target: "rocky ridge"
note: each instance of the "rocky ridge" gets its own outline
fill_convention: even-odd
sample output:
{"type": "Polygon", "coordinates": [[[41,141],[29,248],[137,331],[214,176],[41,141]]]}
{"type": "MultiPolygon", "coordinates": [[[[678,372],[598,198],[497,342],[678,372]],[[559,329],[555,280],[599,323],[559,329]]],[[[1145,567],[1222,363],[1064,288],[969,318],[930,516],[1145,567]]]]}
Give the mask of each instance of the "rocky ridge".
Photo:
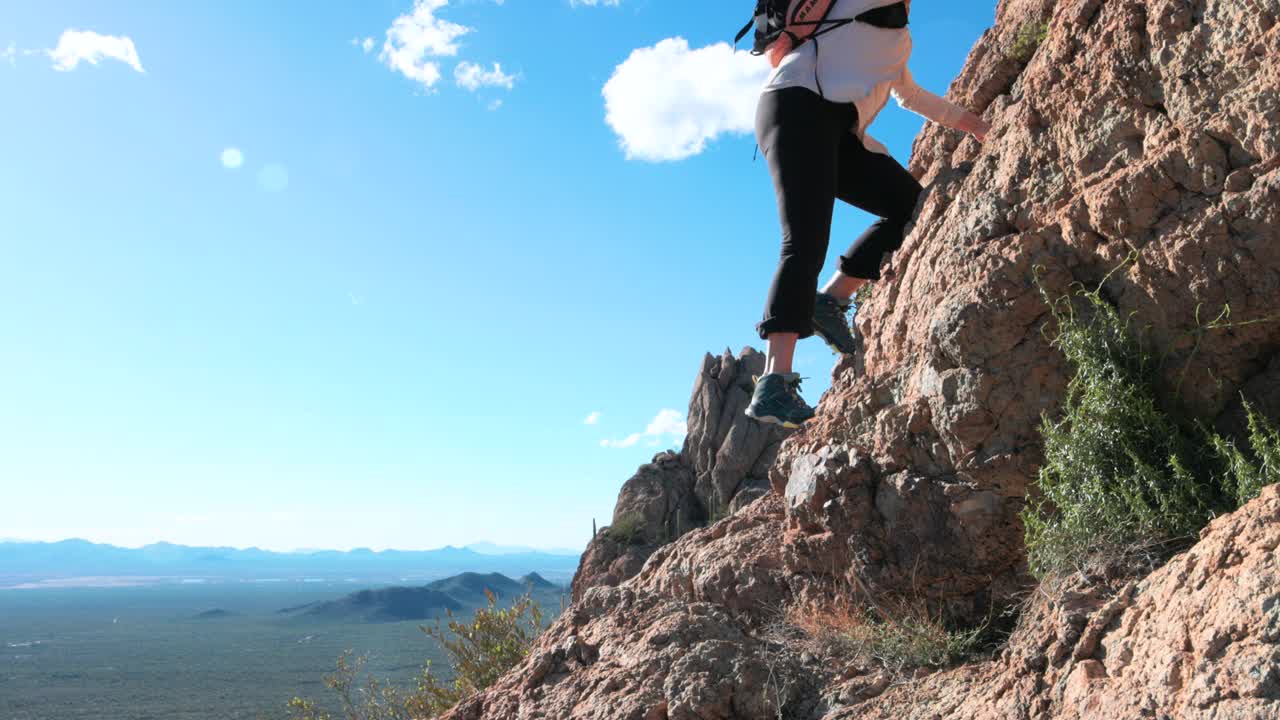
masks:
{"type": "Polygon", "coordinates": [[[926,186],[914,228],[856,321],[866,355],[839,364],[815,421],[786,441],[768,473],[771,491],[709,526],[684,528],[672,541],[646,549],[644,559],[599,585],[585,559],[575,583],[575,602],[540,639],[523,665],[446,716],[454,720],[591,718],[602,720],[960,718],[1280,718],[1280,490],[1271,487],[1257,500],[1206,528],[1197,544],[1139,582],[1115,587],[1080,577],[1030,594],[1019,516],[1040,462],[1039,417],[1056,409],[1070,372],[1044,337],[1051,317],[1036,285],[1057,296],[1079,283],[1096,288],[1144,330],[1161,361],[1163,402],[1228,432],[1240,427],[1242,399],[1277,418],[1280,334],[1273,320],[1280,300],[1280,10],[1275,0],[1001,0],[994,27],[975,46],[948,96],[984,115],[995,127],[985,145],[930,124],[917,139],[910,168],[926,186]],[[841,667],[809,653],[790,652],[771,630],[782,607],[828,595],[852,582],[880,596],[915,595],[961,622],[1021,603],[1020,622],[998,657],[902,681],[866,667],[841,667]],[[1041,26],[1046,38],[1024,55],[1013,49],[1041,26]]]}
{"type": "Polygon", "coordinates": [[[572,599],[579,599],[586,588],[598,585],[616,585],[635,575],[655,549],[718,517],[736,511],[769,491],[768,473],[788,431],[754,422],[742,414],[752,397],[753,377],[763,373],[765,356],[748,346],[736,357],[727,349],[719,358],[707,353],[698,372],[687,413],[688,430],[681,453],[661,452],[623,484],[609,525],[594,537],[584,552],[573,582],[572,599]]]}

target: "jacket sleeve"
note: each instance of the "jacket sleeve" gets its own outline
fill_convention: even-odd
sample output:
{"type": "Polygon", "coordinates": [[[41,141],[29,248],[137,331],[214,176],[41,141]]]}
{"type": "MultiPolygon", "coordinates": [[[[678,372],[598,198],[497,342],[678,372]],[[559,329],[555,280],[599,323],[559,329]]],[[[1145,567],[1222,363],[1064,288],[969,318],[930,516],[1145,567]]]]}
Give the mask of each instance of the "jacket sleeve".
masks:
{"type": "Polygon", "coordinates": [[[949,128],[960,129],[959,124],[971,113],[943,98],[922,88],[916,84],[909,70],[904,68],[902,74],[892,87],[891,91],[901,107],[916,113],[926,118],[949,128]]]}

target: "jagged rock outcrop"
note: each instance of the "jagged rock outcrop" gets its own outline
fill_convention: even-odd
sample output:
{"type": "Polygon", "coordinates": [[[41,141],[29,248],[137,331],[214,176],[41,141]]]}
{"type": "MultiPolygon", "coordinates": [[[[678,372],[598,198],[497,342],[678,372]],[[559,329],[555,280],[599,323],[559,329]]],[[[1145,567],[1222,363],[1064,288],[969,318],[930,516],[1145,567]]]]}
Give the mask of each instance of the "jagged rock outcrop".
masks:
{"type": "Polygon", "coordinates": [[[986,145],[930,124],[916,142],[911,167],[926,186],[914,227],[856,320],[866,354],[838,365],[816,420],[786,442],[768,476],[773,491],[717,524],[687,532],[649,555],[619,587],[586,590],[538,642],[527,661],[488,691],[461,704],[448,718],[940,719],[1280,718],[1280,489],[1211,524],[1197,545],[1139,583],[1113,593],[1089,584],[1034,596],[1001,658],[894,685],[785,652],[764,631],[776,609],[855,581],[875,593],[922,596],[957,619],[982,617],[1024,595],[1029,585],[1019,516],[1040,462],[1039,417],[1056,409],[1070,373],[1044,336],[1052,319],[1036,285],[1057,296],[1077,282],[1096,287],[1144,332],[1161,363],[1162,399],[1168,407],[1223,428],[1239,427],[1241,393],[1275,419],[1280,326],[1273,322],[1280,306],[1280,11],[1275,0],[1001,0],[995,26],[978,42],[948,95],[993,121],[986,145]],[[1027,57],[1014,57],[1013,47],[1043,22],[1047,39],[1027,57]],[[1229,304],[1231,325],[1210,323],[1229,304]]]}
{"type": "Polygon", "coordinates": [[[597,586],[586,589],[538,640],[525,662],[486,692],[458,704],[444,720],[508,720],[540,718],[562,720],[697,720],[708,718],[815,718],[822,709],[820,690],[832,673],[817,661],[760,634],[749,618],[786,595],[788,578],[781,570],[776,534],[784,518],[779,497],[770,494],[712,526],[697,529],[656,551],[639,576],[617,587],[597,586]],[[687,573],[677,575],[662,569],[678,565],[687,573]]]}
{"type": "Polygon", "coordinates": [[[754,422],[743,414],[752,394],[753,376],[763,374],[765,357],[748,346],[736,357],[727,349],[720,358],[707,353],[699,370],[689,405],[686,437],[681,453],[661,452],[622,485],[609,528],[625,528],[625,532],[601,532],[590,542],[583,555],[573,582],[572,597],[579,600],[587,588],[599,585],[615,585],[635,575],[655,549],[712,520],[736,511],[768,492],[768,474],[788,431],[754,422]]]}

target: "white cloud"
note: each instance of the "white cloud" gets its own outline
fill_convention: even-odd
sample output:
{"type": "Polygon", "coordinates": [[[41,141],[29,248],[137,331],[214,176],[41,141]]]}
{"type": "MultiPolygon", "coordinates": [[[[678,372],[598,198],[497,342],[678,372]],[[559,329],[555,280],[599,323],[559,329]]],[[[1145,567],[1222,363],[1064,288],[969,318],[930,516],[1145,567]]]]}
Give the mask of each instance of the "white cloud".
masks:
{"type": "Polygon", "coordinates": [[[457,56],[459,48],[458,39],[473,29],[436,17],[437,11],[448,5],[448,0],[416,0],[410,12],[397,17],[386,32],[386,39],[378,58],[392,69],[430,89],[439,81],[441,74],[438,61],[433,58],[457,56]]]}
{"type": "Polygon", "coordinates": [[[516,80],[516,76],[506,74],[501,69],[500,64],[495,62],[492,70],[487,70],[481,65],[467,61],[462,61],[456,66],[454,75],[458,86],[473,92],[485,87],[497,87],[512,89],[516,80]]]}
{"type": "Polygon", "coordinates": [[[597,425],[601,418],[601,412],[597,411],[593,411],[588,415],[584,421],[584,424],[589,425],[597,425]]]}
{"type": "Polygon", "coordinates": [[[241,149],[230,147],[223,150],[220,157],[221,162],[224,167],[228,169],[239,169],[243,164],[244,159],[241,149]]]}
{"type": "Polygon", "coordinates": [[[60,71],[74,70],[82,60],[95,65],[105,58],[117,60],[127,64],[140,74],[144,72],[135,46],[130,37],[103,35],[90,31],[66,30],[60,38],[56,48],[47,52],[54,63],[54,68],[60,71]]]}
{"type": "Polygon", "coordinates": [[[670,436],[674,439],[684,436],[687,432],[687,424],[680,412],[672,409],[662,409],[642,433],[634,433],[621,440],[602,440],[600,446],[610,448],[627,448],[635,446],[642,440],[649,440],[647,444],[651,446],[659,444],[663,437],[670,436]]]}
{"type": "Polygon", "coordinates": [[[2,52],[0,52],[0,59],[7,59],[11,66],[16,66],[16,61],[17,49],[12,43],[2,52]]]}
{"type": "Polygon", "coordinates": [[[679,160],[701,153],[709,142],[726,133],[743,134],[753,133],[755,109],[760,90],[770,71],[768,62],[745,51],[736,51],[725,42],[691,50],[685,39],[677,37],[664,40],[651,47],[637,49],[617,67],[603,89],[607,122],[617,135],[628,158],[655,162],[679,160]]]}
{"type": "Polygon", "coordinates": [[[605,6],[620,6],[620,0],[570,0],[570,5],[573,7],[580,7],[584,6],[588,7],[605,6]]]}
{"type": "Polygon", "coordinates": [[[360,44],[361,49],[367,54],[367,53],[371,52],[375,44],[374,38],[370,37],[365,37],[360,44]]]}

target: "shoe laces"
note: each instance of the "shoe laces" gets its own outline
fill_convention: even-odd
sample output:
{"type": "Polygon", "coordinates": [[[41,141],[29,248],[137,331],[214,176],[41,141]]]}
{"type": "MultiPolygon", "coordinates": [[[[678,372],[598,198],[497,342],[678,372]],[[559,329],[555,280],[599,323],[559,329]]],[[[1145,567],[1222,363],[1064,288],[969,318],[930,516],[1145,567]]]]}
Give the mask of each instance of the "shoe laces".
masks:
{"type": "Polygon", "coordinates": [[[800,393],[801,387],[801,382],[809,378],[796,377],[795,379],[787,381],[786,385],[788,393],[794,397],[797,402],[805,407],[810,407],[803,397],[800,393]]]}

